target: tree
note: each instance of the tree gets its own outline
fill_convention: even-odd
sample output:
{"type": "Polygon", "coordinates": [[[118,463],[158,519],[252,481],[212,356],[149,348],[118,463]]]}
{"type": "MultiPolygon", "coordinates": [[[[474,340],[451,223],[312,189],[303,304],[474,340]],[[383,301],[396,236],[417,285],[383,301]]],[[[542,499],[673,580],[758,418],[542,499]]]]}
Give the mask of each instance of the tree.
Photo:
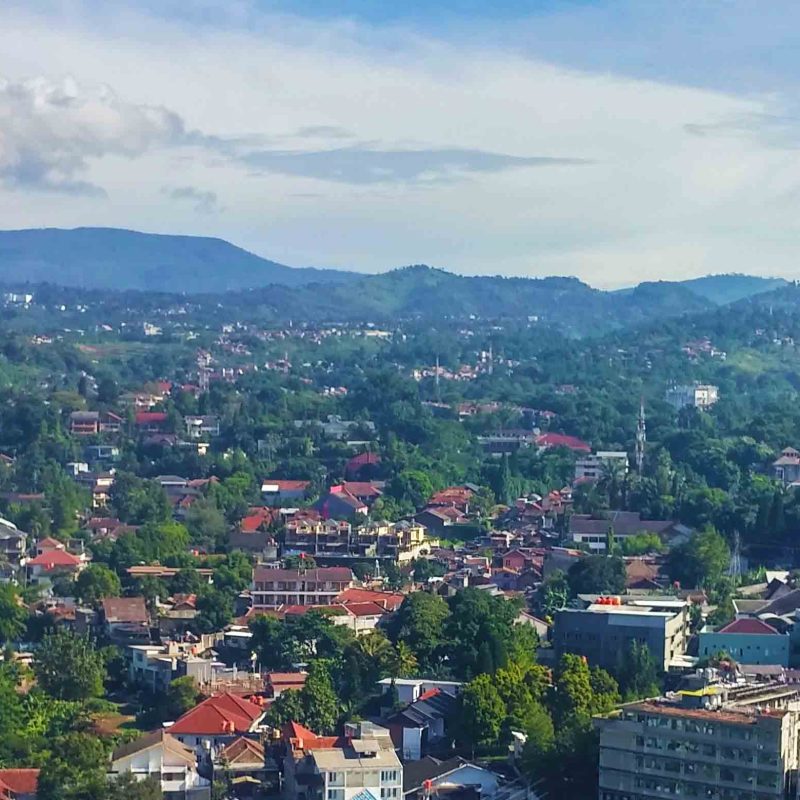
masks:
{"type": "Polygon", "coordinates": [[[286,556],[283,560],[283,565],[285,569],[294,570],[302,570],[315,569],[317,566],[316,560],[310,555],[304,553],[302,554],[294,554],[286,556]]]}
{"type": "Polygon", "coordinates": [[[121,583],[119,577],[107,567],[101,564],[89,564],[77,577],[74,584],[75,596],[84,603],[92,605],[107,597],[119,597],[121,590],[121,583]]]}
{"type": "Polygon", "coordinates": [[[197,705],[200,696],[197,684],[194,678],[190,676],[175,678],[170,683],[166,693],[165,713],[166,719],[175,720],[197,705]]]}
{"type": "Polygon", "coordinates": [[[393,652],[389,657],[388,662],[388,667],[392,678],[404,678],[412,676],[416,671],[418,667],[418,661],[408,645],[403,641],[399,641],[396,645],[393,652]]]}
{"type": "Polygon", "coordinates": [[[556,570],[545,578],[539,589],[539,606],[543,615],[552,619],[557,611],[565,607],[570,597],[570,587],[565,573],[560,570],[556,570]]]}
{"type": "Polygon", "coordinates": [[[190,537],[190,541],[193,546],[209,551],[214,551],[223,545],[228,531],[228,526],[224,516],[213,504],[205,499],[193,504],[187,513],[185,521],[190,537]]]}
{"type": "Polygon", "coordinates": [[[724,537],[711,527],[693,535],[688,541],[673,548],[668,555],[667,567],[671,578],[688,587],[710,587],[718,582],[730,564],[730,549],[724,537]]]}
{"type": "Polygon", "coordinates": [[[186,567],[178,571],[170,580],[170,589],[173,594],[196,594],[201,593],[208,584],[201,576],[195,567],[186,567]]]}
{"type": "Polygon", "coordinates": [[[506,708],[491,676],[484,674],[478,676],[468,683],[462,692],[458,734],[473,750],[476,746],[493,744],[497,742],[506,713],[506,708]]]}
{"type": "Polygon", "coordinates": [[[433,670],[439,661],[441,648],[443,644],[443,626],[450,613],[447,605],[441,597],[424,592],[415,592],[407,596],[387,627],[388,636],[396,643],[402,641],[406,643],[416,657],[423,672],[433,670]]]}
{"type": "Polygon", "coordinates": [[[276,728],[281,728],[284,724],[294,721],[304,724],[306,719],[303,698],[300,691],[290,689],[281,692],[280,694],[269,707],[266,717],[266,722],[270,725],[276,728]]]}
{"type": "Polygon", "coordinates": [[[645,697],[651,697],[660,693],[658,668],[647,645],[636,641],[632,640],[620,656],[619,663],[616,671],[619,687],[626,701],[636,700],[645,697]]]}
{"type": "Polygon", "coordinates": [[[319,734],[328,735],[334,732],[340,711],[340,702],[334,690],[329,667],[324,661],[317,660],[311,663],[304,687],[300,692],[300,698],[304,712],[305,724],[319,734]]]}
{"type": "Polygon", "coordinates": [[[33,669],[40,687],[54,698],[68,700],[84,700],[101,695],[106,674],[106,669],[102,655],[93,645],[88,637],[78,635],[65,630],[59,630],[45,636],[34,654],[33,669]]]}
{"type": "Polygon", "coordinates": [[[406,470],[395,476],[389,483],[387,487],[387,493],[401,503],[407,502],[415,508],[420,508],[426,503],[433,493],[434,489],[432,481],[426,473],[419,470],[406,470]]]}
{"type": "Polygon", "coordinates": [[[583,594],[619,594],[625,591],[626,574],[624,562],[620,557],[614,556],[589,555],[582,558],[571,566],[567,574],[567,578],[572,595],[583,594]]]}
{"type": "Polygon", "coordinates": [[[202,633],[209,633],[220,631],[231,622],[233,615],[233,603],[229,594],[218,590],[211,586],[205,586],[197,596],[196,607],[198,614],[194,622],[196,629],[202,633]]]}
{"type": "Polygon", "coordinates": [[[657,534],[644,531],[642,532],[622,539],[621,545],[622,551],[625,556],[632,556],[643,555],[651,553],[659,553],[663,552],[665,548],[663,542],[657,534]]]}
{"type": "Polygon", "coordinates": [[[21,603],[21,598],[12,584],[0,584],[0,644],[5,645],[18,640],[25,632],[28,611],[21,603]]]}
{"type": "Polygon", "coordinates": [[[38,778],[37,799],[42,800],[107,800],[106,760],[107,756],[102,740],[95,736],[81,733],[70,733],[55,739],[52,744],[51,751],[42,768],[38,778]]]}

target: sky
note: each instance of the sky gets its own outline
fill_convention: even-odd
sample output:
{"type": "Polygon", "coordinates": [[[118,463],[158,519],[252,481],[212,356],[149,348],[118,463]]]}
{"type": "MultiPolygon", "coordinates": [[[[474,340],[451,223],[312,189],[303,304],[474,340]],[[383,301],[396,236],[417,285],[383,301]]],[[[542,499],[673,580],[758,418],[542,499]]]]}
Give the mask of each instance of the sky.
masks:
{"type": "Polygon", "coordinates": [[[800,278],[796,255],[800,244],[800,33],[800,4],[783,0],[596,0],[337,2],[333,0],[104,0],[3,0],[0,9],[0,222],[3,228],[109,226],[156,232],[217,236],[280,263],[374,272],[421,262],[462,274],[574,275],[599,288],[728,272],[800,278]]]}

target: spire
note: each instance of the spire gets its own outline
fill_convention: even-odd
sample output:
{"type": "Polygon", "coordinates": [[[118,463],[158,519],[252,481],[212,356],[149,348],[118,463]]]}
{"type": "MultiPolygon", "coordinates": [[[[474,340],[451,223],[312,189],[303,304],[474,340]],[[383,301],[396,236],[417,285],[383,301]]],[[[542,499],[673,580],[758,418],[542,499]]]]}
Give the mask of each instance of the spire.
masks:
{"type": "Polygon", "coordinates": [[[646,442],[646,426],[644,404],[644,400],[642,396],[640,399],[640,407],[636,432],[635,449],[635,459],[637,472],[640,476],[643,470],[644,454],[646,442]]]}

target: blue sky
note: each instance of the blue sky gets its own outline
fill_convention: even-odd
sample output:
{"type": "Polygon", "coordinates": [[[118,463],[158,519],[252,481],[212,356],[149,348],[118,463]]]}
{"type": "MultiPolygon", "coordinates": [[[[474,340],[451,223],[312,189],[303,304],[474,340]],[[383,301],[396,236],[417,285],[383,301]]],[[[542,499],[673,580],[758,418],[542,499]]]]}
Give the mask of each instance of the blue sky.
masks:
{"type": "Polygon", "coordinates": [[[44,0],[35,7],[12,0],[0,6],[0,26],[6,33],[0,56],[0,211],[6,227],[111,225],[163,232],[218,235],[278,261],[375,271],[420,261],[467,274],[574,274],[595,285],[618,286],[646,278],[682,278],[711,272],[736,271],[797,277],[796,252],[799,239],[800,170],[797,166],[800,4],[785,2],[655,2],[376,2],[204,0],[101,3],[77,0],[44,0]]]}

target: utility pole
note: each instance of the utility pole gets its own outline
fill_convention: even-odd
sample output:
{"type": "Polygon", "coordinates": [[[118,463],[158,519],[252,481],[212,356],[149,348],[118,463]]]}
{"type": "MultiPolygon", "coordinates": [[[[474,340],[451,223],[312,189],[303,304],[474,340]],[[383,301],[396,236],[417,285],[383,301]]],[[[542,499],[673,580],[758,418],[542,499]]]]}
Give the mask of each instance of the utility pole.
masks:
{"type": "Polygon", "coordinates": [[[646,441],[646,423],[643,396],[640,399],[640,407],[637,425],[635,447],[635,459],[637,472],[640,477],[643,471],[644,456],[646,441]]]}

